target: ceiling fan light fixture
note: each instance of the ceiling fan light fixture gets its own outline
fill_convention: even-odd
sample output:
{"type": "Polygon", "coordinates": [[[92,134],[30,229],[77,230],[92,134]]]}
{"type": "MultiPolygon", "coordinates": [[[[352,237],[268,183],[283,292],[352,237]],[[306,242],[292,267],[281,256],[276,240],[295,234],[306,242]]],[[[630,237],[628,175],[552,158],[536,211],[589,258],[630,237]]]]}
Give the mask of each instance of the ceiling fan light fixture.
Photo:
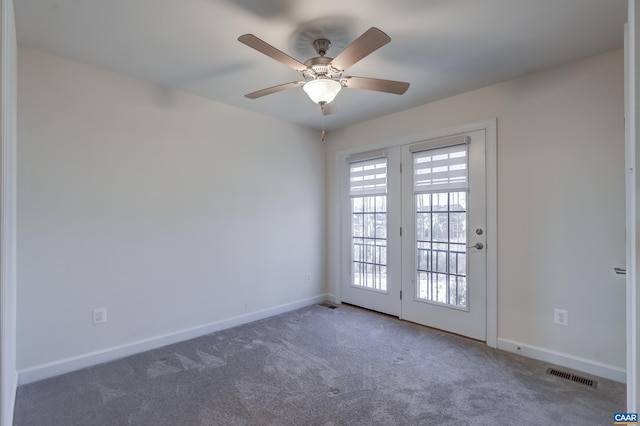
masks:
{"type": "Polygon", "coordinates": [[[326,78],[322,78],[306,82],[303,86],[303,89],[312,101],[320,105],[326,105],[333,101],[333,100],[342,88],[341,82],[326,78]]]}

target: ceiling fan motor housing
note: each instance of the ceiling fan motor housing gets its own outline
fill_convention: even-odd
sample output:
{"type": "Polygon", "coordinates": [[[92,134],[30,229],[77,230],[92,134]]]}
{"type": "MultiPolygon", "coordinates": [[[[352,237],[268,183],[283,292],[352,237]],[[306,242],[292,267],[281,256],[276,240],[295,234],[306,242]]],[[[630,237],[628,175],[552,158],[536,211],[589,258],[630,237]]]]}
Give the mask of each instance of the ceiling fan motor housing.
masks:
{"type": "Polygon", "coordinates": [[[329,57],[323,56],[308,59],[304,64],[307,68],[303,73],[306,80],[311,80],[316,79],[320,77],[335,78],[340,78],[342,74],[342,70],[338,70],[331,66],[331,61],[334,59],[329,57]]]}

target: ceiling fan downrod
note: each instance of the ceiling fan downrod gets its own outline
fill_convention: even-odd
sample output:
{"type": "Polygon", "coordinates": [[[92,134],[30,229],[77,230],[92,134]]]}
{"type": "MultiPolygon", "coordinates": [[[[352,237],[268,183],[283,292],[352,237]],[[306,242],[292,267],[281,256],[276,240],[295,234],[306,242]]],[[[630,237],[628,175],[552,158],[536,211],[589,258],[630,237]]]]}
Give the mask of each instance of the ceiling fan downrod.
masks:
{"type": "Polygon", "coordinates": [[[324,57],[326,54],[331,44],[329,40],[327,39],[317,39],[313,42],[313,46],[319,56],[324,57]]]}

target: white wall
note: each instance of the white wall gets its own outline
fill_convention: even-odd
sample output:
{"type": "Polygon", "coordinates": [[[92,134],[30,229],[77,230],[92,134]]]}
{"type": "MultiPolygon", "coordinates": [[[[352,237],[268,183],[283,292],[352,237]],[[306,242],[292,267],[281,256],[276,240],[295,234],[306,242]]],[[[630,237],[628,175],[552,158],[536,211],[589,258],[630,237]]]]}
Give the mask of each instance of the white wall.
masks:
{"type": "Polygon", "coordinates": [[[326,292],[324,286],[324,149],[315,132],[287,123],[32,50],[19,49],[18,133],[18,365],[23,383],[95,362],[323,300],[326,292]],[[108,307],[108,324],[92,326],[92,308],[108,307]]]}
{"type": "Polygon", "coordinates": [[[1,119],[0,132],[1,146],[0,153],[1,193],[0,202],[0,349],[0,425],[13,425],[13,410],[16,393],[17,380],[16,341],[16,209],[16,161],[17,139],[16,131],[17,77],[17,50],[15,20],[12,0],[2,0],[0,12],[0,46],[1,58],[0,111],[1,119]]]}
{"type": "Polygon", "coordinates": [[[339,228],[336,156],[339,151],[420,139],[421,135],[497,116],[498,137],[498,346],[510,350],[521,344],[525,355],[563,362],[624,381],[625,355],[625,278],[614,275],[612,267],[625,264],[624,222],[624,115],[623,50],[618,50],[575,63],[495,85],[333,132],[327,144],[328,236],[328,279],[339,292],[339,228]],[[569,327],[553,325],[553,308],[569,310],[569,327]]]}

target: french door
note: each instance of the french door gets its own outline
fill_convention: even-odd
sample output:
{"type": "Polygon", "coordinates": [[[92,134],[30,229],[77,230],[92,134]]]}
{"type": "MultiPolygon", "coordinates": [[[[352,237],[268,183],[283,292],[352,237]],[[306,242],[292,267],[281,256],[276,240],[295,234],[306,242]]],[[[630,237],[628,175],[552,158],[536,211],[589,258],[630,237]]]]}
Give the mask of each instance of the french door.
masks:
{"type": "Polygon", "coordinates": [[[486,340],[486,224],[485,163],[485,131],[475,131],[463,135],[411,145],[403,147],[403,164],[410,164],[410,173],[403,174],[403,227],[406,231],[402,244],[402,287],[403,291],[402,318],[408,320],[481,340],[486,340]]]}
{"type": "Polygon", "coordinates": [[[343,301],[395,316],[401,317],[401,270],[399,266],[401,262],[400,237],[401,203],[400,150],[395,148],[358,154],[348,158],[348,193],[343,216],[344,231],[343,252],[347,254],[343,266],[343,276],[341,294],[343,301]]]}
{"type": "Polygon", "coordinates": [[[486,247],[485,130],[478,131],[355,155],[347,159],[349,173],[348,208],[343,217],[346,223],[344,248],[347,255],[341,288],[343,301],[400,317],[404,319],[481,340],[486,340],[486,247]]]}

